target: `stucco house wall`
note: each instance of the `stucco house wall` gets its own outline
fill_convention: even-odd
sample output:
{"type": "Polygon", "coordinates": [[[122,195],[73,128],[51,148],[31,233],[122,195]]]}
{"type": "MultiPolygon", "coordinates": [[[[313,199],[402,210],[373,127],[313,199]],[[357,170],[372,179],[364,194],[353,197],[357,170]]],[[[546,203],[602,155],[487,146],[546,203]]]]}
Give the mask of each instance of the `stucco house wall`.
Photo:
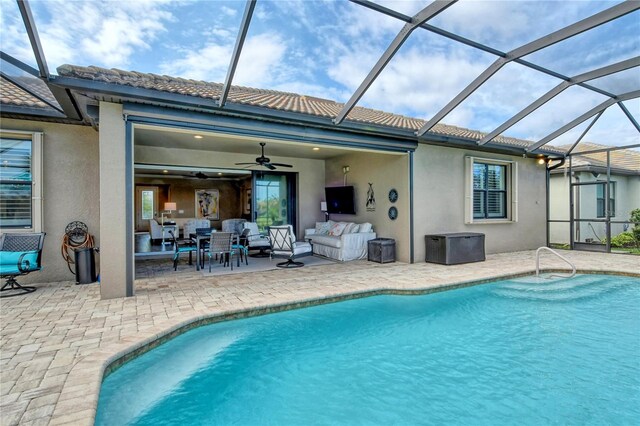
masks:
{"type": "Polygon", "coordinates": [[[98,145],[98,133],[92,127],[3,118],[0,122],[0,127],[4,130],[15,130],[35,132],[43,132],[43,230],[46,234],[42,258],[43,270],[20,278],[20,283],[65,281],[74,279],[61,255],[60,250],[65,228],[71,221],[81,221],[87,224],[90,233],[95,236],[96,246],[100,244],[99,182],[98,145]]]}
{"type": "Polygon", "coordinates": [[[546,244],[546,168],[534,159],[421,144],[414,154],[414,224],[415,262],[425,261],[424,235],[450,232],[477,232],[485,234],[486,253],[497,253],[533,249],[546,244]],[[513,161],[518,164],[518,221],[513,223],[465,224],[465,160],[467,156],[498,160],[513,161]]]}

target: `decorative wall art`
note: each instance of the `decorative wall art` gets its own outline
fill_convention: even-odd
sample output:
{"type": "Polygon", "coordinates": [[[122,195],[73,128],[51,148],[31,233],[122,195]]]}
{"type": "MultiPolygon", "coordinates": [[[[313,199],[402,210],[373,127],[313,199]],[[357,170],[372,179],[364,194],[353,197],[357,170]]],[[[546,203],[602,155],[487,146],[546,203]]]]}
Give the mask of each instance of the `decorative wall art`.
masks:
{"type": "Polygon", "coordinates": [[[391,203],[395,203],[398,199],[398,193],[396,189],[394,188],[389,191],[388,198],[391,203]]]}
{"type": "Polygon", "coordinates": [[[249,214],[251,213],[252,193],[252,189],[250,188],[245,188],[243,192],[243,214],[249,214]]]}
{"type": "Polygon", "coordinates": [[[370,212],[376,211],[375,210],[376,202],[374,192],[372,185],[372,183],[368,183],[369,187],[367,193],[366,210],[370,212]]]}
{"type": "Polygon", "coordinates": [[[195,202],[196,218],[200,219],[219,220],[219,191],[216,189],[200,189],[195,191],[195,202]]]}
{"type": "Polygon", "coordinates": [[[388,212],[388,216],[390,220],[396,220],[398,216],[398,211],[396,207],[394,206],[393,206],[389,208],[388,212]]]}

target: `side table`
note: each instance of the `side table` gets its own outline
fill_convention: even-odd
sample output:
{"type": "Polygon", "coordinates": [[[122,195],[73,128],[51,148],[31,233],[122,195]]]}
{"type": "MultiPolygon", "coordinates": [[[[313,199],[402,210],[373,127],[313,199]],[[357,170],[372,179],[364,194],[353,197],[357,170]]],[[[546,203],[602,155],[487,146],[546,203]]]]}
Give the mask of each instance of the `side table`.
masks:
{"type": "Polygon", "coordinates": [[[386,238],[377,238],[368,241],[368,260],[380,263],[384,263],[395,262],[395,253],[396,243],[394,239],[386,238]]]}

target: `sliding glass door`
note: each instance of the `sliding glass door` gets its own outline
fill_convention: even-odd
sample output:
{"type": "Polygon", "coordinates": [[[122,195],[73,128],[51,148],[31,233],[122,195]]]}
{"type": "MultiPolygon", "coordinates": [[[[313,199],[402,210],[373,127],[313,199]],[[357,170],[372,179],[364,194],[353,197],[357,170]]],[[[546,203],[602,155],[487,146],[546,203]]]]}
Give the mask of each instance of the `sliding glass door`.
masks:
{"type": "Polygon", "coordinates": [[[296,208],[295,185],[296,173],[268,172],[256,171],[253,176],[254,178],[254,191],[253,210],[254,220],[257,224],[261,232],[266,231],[266,227],[274,225],[292,224],[296,229],[296,219],[295,214],[296,208]]]}

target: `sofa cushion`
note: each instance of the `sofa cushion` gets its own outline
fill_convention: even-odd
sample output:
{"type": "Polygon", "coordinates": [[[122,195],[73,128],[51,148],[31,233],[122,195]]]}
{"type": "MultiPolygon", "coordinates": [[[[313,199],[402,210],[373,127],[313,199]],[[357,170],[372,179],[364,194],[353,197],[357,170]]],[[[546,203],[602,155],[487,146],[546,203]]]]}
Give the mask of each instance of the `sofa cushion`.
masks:
{"type": "Polygon", "coordinates": [[[331,236],[327,235],[312,235],[311,238],[313,244],[319,244],[328,246],[336,248],[342,248],[342,242],[340,237],[331,236]]]}
{"type": "Polygon", "coordinates": [[[19,252],[1,251],[0,254],[0,270],[2,274],[21,274],[21,272],[17,262],[21,261],[20,266],[26,271],[38,269],[37,261],[38,251],[19,252]]]}
{"type": "Polygon", "coordinates": [[[372,224],[370,223],[364,223],[358,226],[360,227],[359,232],[363,233],[367,233],[372,232],[372,224]]]}
{"type": "Polygon", "coordinates": [[[329,231],[329,235],[332,236],[341,236],[348,223],[344,222],[338,222],[333,225],[329,231]]]}

